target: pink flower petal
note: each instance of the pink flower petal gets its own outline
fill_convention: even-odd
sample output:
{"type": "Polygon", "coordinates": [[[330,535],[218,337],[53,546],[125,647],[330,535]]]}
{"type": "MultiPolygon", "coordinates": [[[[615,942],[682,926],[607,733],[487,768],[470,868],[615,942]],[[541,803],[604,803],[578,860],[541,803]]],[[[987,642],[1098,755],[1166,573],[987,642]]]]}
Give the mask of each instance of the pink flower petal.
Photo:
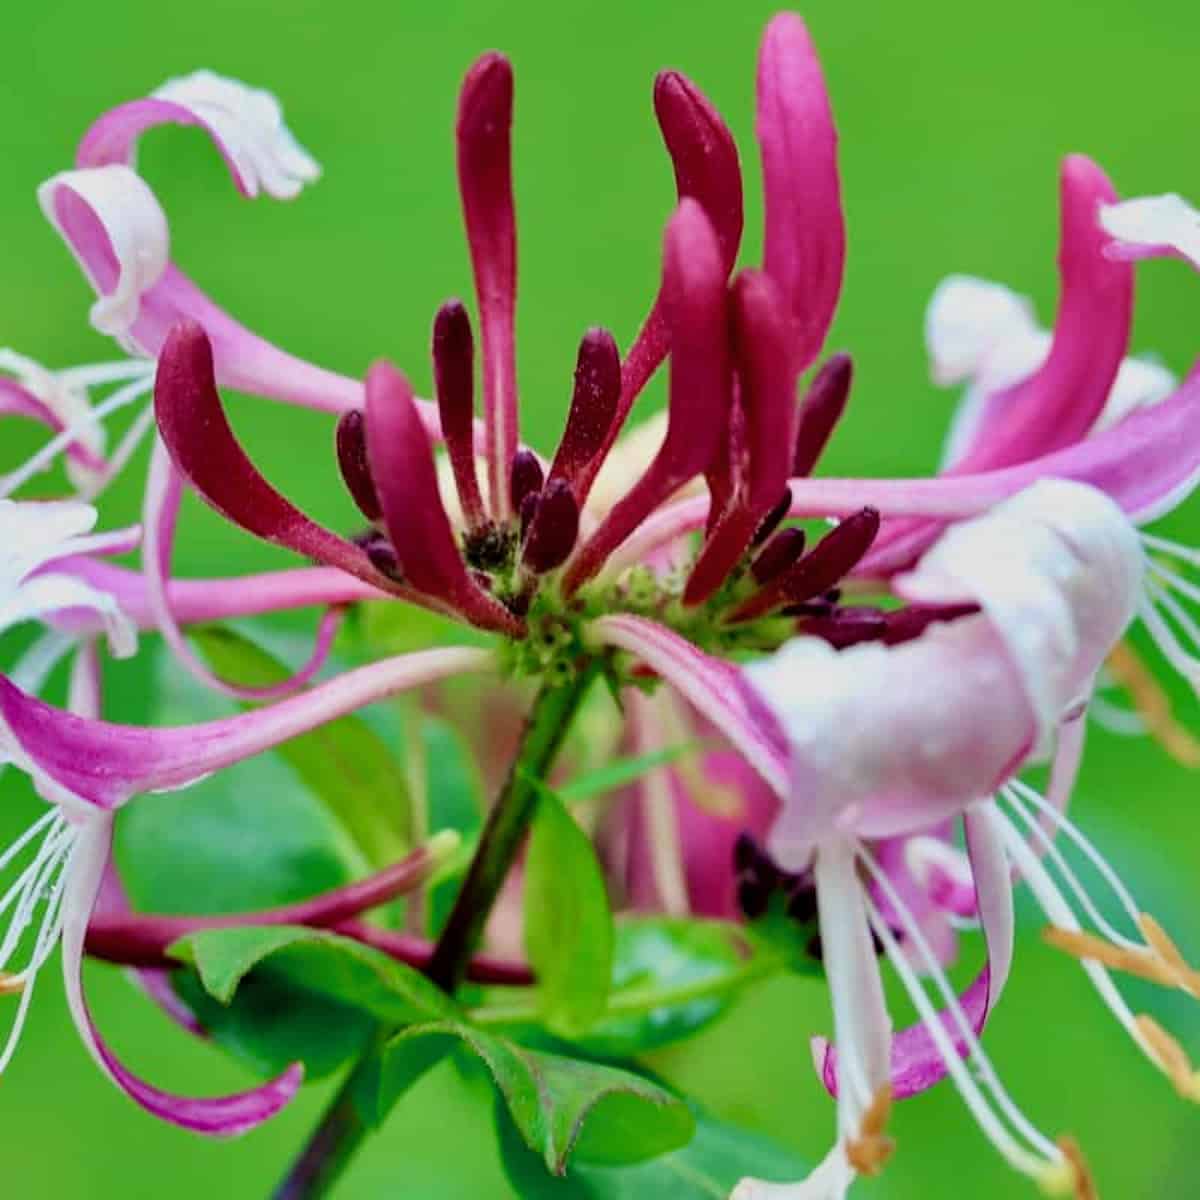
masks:
{"type": "Polygon", "coordinates": [[[795,323],[797,371],[809,365],[819,353],[835,310],[841,286],[845,253],[845,237],[837,162],[837,134],[818,58],[803,21],[793,13],[781,13],[768,24],[759,53],[756,128],[762,159],[765,207],[764,268],[782,292],[795,323]]]}
{"type": "Polygon", "coordinates": [[[16,688],[8,679],[0,675],[0,757],[33,774],[45,794],[65,803],[108,809],[118,807],[136,793],[184,787],[211,772],[271,748],[321,724],[383,698],[449,676],[488,669],[494,663],[490,651],[468,648],[445,648],[394,657],[352,670],[302,693],[244,714],[194,725],[165,728],[145,728],[84,719],[48,705],[16,688]]]}
{"type": "Polygon", "coordinates": [[[514,328],[517,279],[517,246],[511,170],[511,131],[513,104],[512,66],[504,56],[493,51],[479,59],[467,74],[460,96],[457,121],[458,177],[479,305],[483,354],[484,414],[491,509],[497,521],[509,516],[508,473],[519,442],[514,328]]]}
{"type": "Polygon", "coordinates": [[[589,637],[601,644],[623,648],[660,675],[723,733],[771,787],[781,794],[786,791],[788,775],[788,746],[777,721],[735,665],[703,653],[685,639],[656,622],[630,615],[599,617],[588,626],[589,637]]]}
{"type": "Polygon", "coordinates": [[[72,859],[64,906],[62,957],[66,995],[73,1021],[88,1051],[108,1077],[142,1108],[164,1121],[208,1136],[232,1136],[249,1131],[278,1113],[294,1096],[304,1075],[302,1065],[294,1064],[274,1080],[245,1092],[218,1098],[191,1098],[171,1094],[146,1083],[127,1069],[100,1037],[84,997],[81,968],[87,924],[96,901],[109,858],[112,820],[107,817],[93,817],[81,835],[72,859]]]}

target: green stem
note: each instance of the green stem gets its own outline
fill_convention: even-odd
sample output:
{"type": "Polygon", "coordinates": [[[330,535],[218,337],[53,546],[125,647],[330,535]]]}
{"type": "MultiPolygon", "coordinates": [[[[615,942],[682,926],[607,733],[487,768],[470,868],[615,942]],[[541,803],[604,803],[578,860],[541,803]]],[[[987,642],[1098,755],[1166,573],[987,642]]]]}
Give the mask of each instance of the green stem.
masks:
{"type": "MultiPolygon", "coordinates": [[[[696,1000],[717,997],[769,976],[783,967],[783,959],[763,951],[735,970],[668,987],[632,989],[610,996],[602,1019],[623,1018],[641,1016],[657,1009],[682,1005],[696,1000]]],[[[484,1027],[507,1027],[525,1025],[537,1020],[543,1011],[535,999],[529,1002],[488,1006],[471,1010],[471,1023],[484,1027]]]]}
{"type": "MultiPolygon", "coordinates": [[[[535,699],[520,743],[505,783],[483,829],[475,854],[425,974],[443,990],[452,995],[461,981],[500,890],[531,823],[538,799],[537,785],[549,772],[582,700],[599,669],[598,662],[584,663],[568,682],[555,686],[545,683],[535,699]]],[[[313,1200],[327,1194],[371,1129],[361,1113],[359,1095],[377,1071],[381,1052],[394,1030],[381,1028],[362,1058],[350,1072],[284,1180],[273,1194],[274,1200],[313,1200]]]]}

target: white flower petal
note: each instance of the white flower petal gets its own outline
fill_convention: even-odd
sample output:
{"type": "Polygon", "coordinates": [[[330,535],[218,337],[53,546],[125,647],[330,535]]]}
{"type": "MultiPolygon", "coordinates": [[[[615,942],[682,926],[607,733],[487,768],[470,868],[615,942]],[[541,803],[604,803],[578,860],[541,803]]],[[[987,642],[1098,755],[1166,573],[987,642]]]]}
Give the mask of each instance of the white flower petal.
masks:
{"type": "Polygon", "coordinates": [[[89,316],[93,325],[99,332],[118,337],[126,335],[138,316],[141,296],[160,280],[169,263],[169,233],[166,217],[154,194],[136,172],[121,164],[61,172],[41,184],[37,195],[44,214],[66,242],[98,294],[89,316]]]}
{"type": "Polygon", "coordinates": [[[1113,249],[1119,257],[1138,257],[1168,253],[1176,254],[1200,268],[1200,213],[1176,193],[1156,196],[1140,197],[1100,207],[1100,225],[1120,243],[1113,249]]]}
{"type": "Polygon", "coordinates": [[[260,190],[277,199],[291,199],[320,175],[320,167],[299,143],[283,121],[281,104],[273,94],[205,69],[170,80],[154,91],[152,96],[187,108],[212,131],[233,162],[249,196],[256,196],[260,190]]]}
{"type": "Polygon", "coordinates": [[[1029,299],[1000,284],[964,275],[950,275],[937,286],[926,310],[925,337],[934,383],[945,386],[973,378],[982,372],[998,348],[1010,343],[1018,343],[1039,331],[1029,299]]]}

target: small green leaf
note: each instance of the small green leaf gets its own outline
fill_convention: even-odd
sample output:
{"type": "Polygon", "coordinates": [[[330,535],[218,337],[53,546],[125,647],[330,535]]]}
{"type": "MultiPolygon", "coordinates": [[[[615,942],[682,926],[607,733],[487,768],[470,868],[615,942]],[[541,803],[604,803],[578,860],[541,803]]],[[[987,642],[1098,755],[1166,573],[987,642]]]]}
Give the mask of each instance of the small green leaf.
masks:
{"type": "Polygon", "coordinates": [[[728,1008],[742,987],[761,976],[758,970],[750,967],[750,949],[737,930],[726,924],[667,917],[632,917],[617,922],[609,1016],[578,1040],[588,1051],[610,1057],[628,1057],[684,1039],[708,1025],[728,1008]]]}
{"type": "Polygon", "coordinates": [[[497,1121],[502,1162],[513,1190],[524,1200],[632,1200],[646,1197],[655,1200],[726,1200],[735,1184],[746,1175],[781,1183],[805,1179],[811,1168],[803,1159],[765,1137],[719,1121],[703,1113],[697,1113],[695,1136],[684,1147],[640,1165],[615,1168],[573,1162],[565,1178],[548,1175],[522,1138],[508,1114],[498,1106],[497,1121]]]}
{"type": "Polygon", "coordinates": [[[574,804],[594,799],[633,783],[656,768],[669,764],[699,748],[699,743],[688,742],[654,750],[640,755],[614,759],[604,766],[577,777],[557,789],[558,795],[566,804],[574,804]]]}
{"type": "Polygon", "coordinates": [[[267,926],[206,930],[182,938],[170,947],[171,956],[194,966],[206,991],[221,1003],[229,1003],[248,974],[258,968],[267,971],[276,979],[364,1011],[378,1019],[396,1024],[449,1017],[457,1011],[451,1001],[419,972],[353,940],[320,930],[291,926],[267,926]]]}
{"type": "Polygon", "coordinates": [[[545,1021],[550,1028],[567,1036],[580,1035],[598,1020],[605,1011],[612,970],[614,939],[612,916],[604,879],[591,842],[551,790],[541,785],[524,877],[525,946],[538,979],[545,1021]]]}
{"type": "Polygon", "coordinates": [[[306,1081],[322,1078],[363,1053],[377,1024],[368,1013],[324,996],[303,990],[265,971],[255,971],[243,979],[229,1004],[221,1003],[206,992],[194,970],[180,970],[173,973],[172,984],[208,1034],[220,1047],[264,1077],[274,1076],[296,1061],[304,1063],[306,1081]]]}
{"type": "MultiPolygon", "coordinates": [[[[344,884],[368,869],[368,864],[339,821],[305,788],[278,754],[263,754],[211,775],[185,790],[137,797],[117,815],[115,854],[135,909],[163,913],[216,913],[243,912],[297,901],[344,884]]],[[[151,723],[174,726],[228,716],[231,703],[193,681],[168,653],[156,653],[151,723]]]]}
{"type": "MultiPolygon", "coordinates": [[[[411,815],[403,769],[384,741],[359,717],[345,715],[283,744],[278,751],[306,785],[343,825],[371,865],[380,866],[399,858],[410,849],[411,815]]],[[[244,635],[226,626],[190,629],[189,636],[212,669],[222,678],[247,686],[264,686],[279,682],[292,674],[288,667],[244,635]]]]}
{"type": "Polygon", "coordinates": [[[644,1161],[687,1143],[695,1124],[687,1105],[666,1090],[640,1076],[616,1068],[527,1049],[485,1031],[458,1022],[439,1022],[405,1029],[384,1047],[381,1075],[381,1109],[385,1111],[422,1071],[439,1059],[455,1038],[480,1058],[488,1070],[523,1140],[553,1174],[563,1175],[569,1161],[615,1164],[644,1161]]]}

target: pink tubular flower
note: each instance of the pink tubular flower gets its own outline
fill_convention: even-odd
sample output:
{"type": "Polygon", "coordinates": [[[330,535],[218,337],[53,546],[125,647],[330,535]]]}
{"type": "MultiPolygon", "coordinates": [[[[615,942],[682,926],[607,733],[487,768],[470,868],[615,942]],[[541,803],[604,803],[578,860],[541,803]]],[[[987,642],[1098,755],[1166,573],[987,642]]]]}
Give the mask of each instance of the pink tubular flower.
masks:
{"type": "Polygon", "coordinates": [[[77,715],[50,708],[0,677],[0,760],[17,764],[31,775],[50,808],[30,829],[0,856],[0,868],[11,870],[33,854],[5,895],[8,923],[0,943],[0,991],[20,994],[16,1020],[0,1058],[0,1072],[11,1057],[30,1002],[37,972],[61,936],[68,1001],[80,1036],[99,1065],[132,1099],[158,1117],[200,1133],[227,1135],[243,1132],[276,1113],[293,1096],[303,1074],[297,1064],[276,1079],[249,1092],[218,1099],[189,1099],[160,1091],[129,1072],[101,1040],[84,1000],[80,970],[89,919],[98,899],[109,857],[114,810],[137,793],[182,787],[216,770],[269,748],[305,730],[378,699],[454,674],[487,667],[492,656],[485,650],[451,649],[429,651],[371,664],[270,707],[201,725],[160,730],[111,725],[95,718],[99,695],[89,657],[80,658],[73,693],[77,715]],[[18,972],[7,971],[8,962],[33,921],[39,922],[29,962],[18,972]]]}
{"type": "MultiPolygon", "coordinates": [[[[1014,777],[1058,735],[1060,757],[1072,758],[1079,700],[1108,652],[1135,614],[1145,564],[1134,529],[1111,502],[1091,488],[1046,481],[945,534],[895,586],[904,595],[941,602],[971,598],[981,610],[892,649],[870,644],[836,654],[820,641],[801,638],[746,670],[747,680],[770,708],[789,742],[789,779],[768,845],[783,868],[814,871],[822,946],[833,1000],[837,1049],[817,1042],[817,1068],[838,1099],[838,1143],[803,1184],[780,1186],[745,1181],[736,1196],[806,1200],[843,1196],[857,1174],[878,1172],[891,1150],[884,1129],[887,1105],[949,1073],[982,1129],[1006,1160],[1054,1193],[1086,1195],[1085,1169],[1073,1143],[1053,1143],[1031,1125],[1005,1092],[977,1037],[1006,979],[1012,951],[1011,871],[1023,876],[1052,924],[1054,941],[1080,956],[1105,1002],[1149,1059],[1187,1096],[1196,1090],[1177,1044],[1149,1017],[1134,1017],[1100,964],[1116,965],[1191,991],[1195,982],[1157,927],[1143,916],[1108,865],[1057,808],[1014,777]],[[976,909],[987,941],[989,964],[961,998],[956,998],[880,839],[922,837],[953,816],[963,818],[976,909]],[[1112,931],[1049,837],[1047,823],[1084,847],[1142,934],[1138,939],[1112,931]],[[893,1036],[883,999],[872,933],[896,970],[922,1018],[918,1025],[893,1036]],[[913,967],[931,974],[946,1010],[937,1013],[913,967]],[[1100,938],[1082,933],[1072,900],[1099,926],[1100,938]],[[1044,853],[1063,874],[1062,888],[1040,860],[1044,853]]],[[[940,850],[933,862],[914,863],[921,874],[949,856],[940,850]]]]}

